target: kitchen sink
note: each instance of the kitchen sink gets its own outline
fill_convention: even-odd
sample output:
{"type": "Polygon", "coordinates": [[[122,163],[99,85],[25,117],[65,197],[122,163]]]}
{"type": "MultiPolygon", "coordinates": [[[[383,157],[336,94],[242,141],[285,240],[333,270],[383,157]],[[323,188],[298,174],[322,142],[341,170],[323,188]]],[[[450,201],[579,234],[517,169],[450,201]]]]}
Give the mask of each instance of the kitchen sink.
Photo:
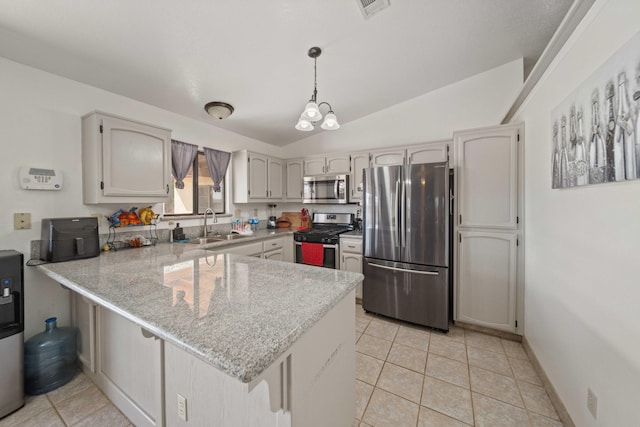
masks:
{"type": "Polygon", "coordinates": [[[204,244],[235,240],[238,239],[245,238],[248,236],[237,234],[228,234],[226,235],[215,235],[206,237],[194,238],[190,239],[189,243],[194,244],[204,244]]]}

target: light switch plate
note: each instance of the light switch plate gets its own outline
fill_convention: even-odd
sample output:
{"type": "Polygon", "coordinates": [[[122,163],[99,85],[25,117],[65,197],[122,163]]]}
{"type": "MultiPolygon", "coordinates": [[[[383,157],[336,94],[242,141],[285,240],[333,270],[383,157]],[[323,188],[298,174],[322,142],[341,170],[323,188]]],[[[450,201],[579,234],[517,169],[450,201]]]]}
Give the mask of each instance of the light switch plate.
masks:
{"type": "Polygon", "coordinates": [[[26,229],[31,229],[31,214],[29,213],[14,213],[14,228],[15,230],[26,229]]]}

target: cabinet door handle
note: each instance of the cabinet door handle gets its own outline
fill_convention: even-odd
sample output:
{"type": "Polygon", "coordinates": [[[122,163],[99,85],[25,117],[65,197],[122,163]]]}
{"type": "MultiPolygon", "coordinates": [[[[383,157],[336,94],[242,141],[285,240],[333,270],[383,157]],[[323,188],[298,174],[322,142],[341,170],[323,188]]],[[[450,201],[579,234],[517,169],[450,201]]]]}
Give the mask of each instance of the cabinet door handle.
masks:
{"type": "Polygon", "coordinates": [[[166,188],[166,194],[169,194],[169,186],[167,183],[166,188]]]}
{"type": "Polygon", "coordinates": [[[348,248],[350,248],[354,249],[356,247],[352,245],[347,245],[348,248]]]}

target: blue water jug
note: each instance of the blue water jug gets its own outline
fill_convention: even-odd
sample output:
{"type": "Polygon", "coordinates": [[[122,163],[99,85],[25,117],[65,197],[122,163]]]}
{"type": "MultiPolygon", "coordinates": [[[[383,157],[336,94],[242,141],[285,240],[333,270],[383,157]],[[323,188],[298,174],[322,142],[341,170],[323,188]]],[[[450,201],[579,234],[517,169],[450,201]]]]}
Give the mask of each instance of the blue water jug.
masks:
{"type": "Polygon", "coordinates": [[[70,327],[57,328],[57,318],[53,317],[45,320],[45,331],[32,337],[24,345],[25,393],[31,395],[39,395],[55,389],[69,382],[77,372],[77,356],[76,349],[77,329],[70,327]]]}

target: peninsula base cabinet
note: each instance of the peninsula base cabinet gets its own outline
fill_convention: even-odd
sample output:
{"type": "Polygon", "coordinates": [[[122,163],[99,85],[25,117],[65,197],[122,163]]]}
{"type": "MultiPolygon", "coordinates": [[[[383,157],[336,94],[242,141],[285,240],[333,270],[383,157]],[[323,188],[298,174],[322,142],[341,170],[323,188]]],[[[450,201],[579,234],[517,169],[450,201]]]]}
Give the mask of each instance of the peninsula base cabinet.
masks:
{"type": "Polygon", "coordinates": [[[243,383],[169,342],[162,340],[116,313],[72,292],[72,318],[79,329],[83,345],[79,350],[85,372],[135,426],[186,426],[290,427],[294,426],[317,427],[331,426],[350,427],[355,416],[355,291],[352,291],[257,377],[248,383],[243,383]],[[95,370],[91,369],[91,354],[95,354],[95,370]]]}
{"type": "Polygon", "coordinates": [[[72,321],[79,331],[78,356],[85,372],[124,415],[137,426],[164,426],[163,392],[164,372],[163,374],[164,342],[137,325],[112,311],[74,292],[71,295],[72,321]]]}
{"type": "Polygon", "coordinates": [[[165,355],[165,388],[166,426],[222,426],[281,427],[290,426],[323,427],[327,426],[348,427],[352,425],[355,414],[355,327],[344,327],[355,317],[354,291],[346,297],[258,377],[248,384],[227,375],[171,344],[167,343],[165,355]],[[180,417],[177,402],[180,398],[186,402],[186,417],[180,417]]]}

